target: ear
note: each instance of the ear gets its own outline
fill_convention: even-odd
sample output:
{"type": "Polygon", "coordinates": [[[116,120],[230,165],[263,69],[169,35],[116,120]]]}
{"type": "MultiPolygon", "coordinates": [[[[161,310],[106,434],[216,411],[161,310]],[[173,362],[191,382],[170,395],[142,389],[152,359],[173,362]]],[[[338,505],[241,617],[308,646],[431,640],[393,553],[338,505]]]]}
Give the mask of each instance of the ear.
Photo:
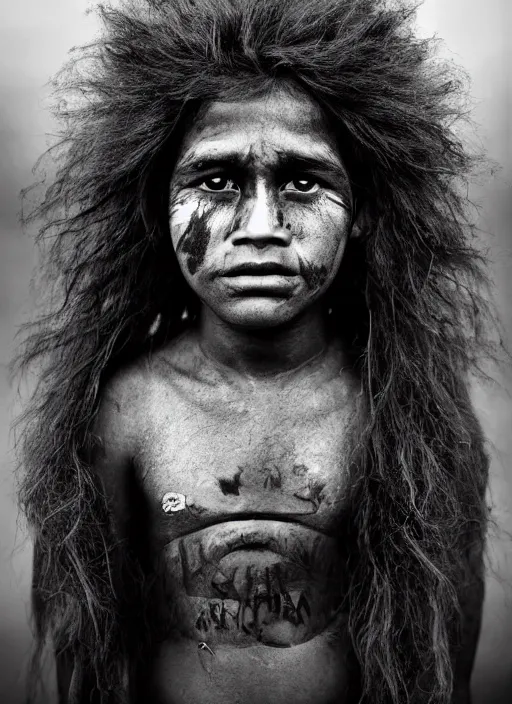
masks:
{"type": "Polygon", "coordinates": [[[358,202],[355,198],[353,206],[354,211],[350,234],[349,237],[354,239],[363,237],[368,233],[370,226],[370,222],[368,213],[368,209],[365,202],[358,202]]]}

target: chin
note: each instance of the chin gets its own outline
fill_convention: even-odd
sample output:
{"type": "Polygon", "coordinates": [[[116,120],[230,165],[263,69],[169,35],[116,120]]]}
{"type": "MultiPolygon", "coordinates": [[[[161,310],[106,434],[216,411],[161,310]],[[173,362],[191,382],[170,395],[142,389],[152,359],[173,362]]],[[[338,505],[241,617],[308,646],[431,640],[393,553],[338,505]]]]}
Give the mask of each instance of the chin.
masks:
{"type": "Polygon", "coordinates": [[[248,298],[236,301],[222,310],[215,310],[216,314],[228,324],[240,327],[264,329],[265,328],[274,328],[289,323],[299,315],[303,311],[292,305],[288,302],[281,299],[265,298],[260,297],[256,298],[248,297],[248,298]]]}

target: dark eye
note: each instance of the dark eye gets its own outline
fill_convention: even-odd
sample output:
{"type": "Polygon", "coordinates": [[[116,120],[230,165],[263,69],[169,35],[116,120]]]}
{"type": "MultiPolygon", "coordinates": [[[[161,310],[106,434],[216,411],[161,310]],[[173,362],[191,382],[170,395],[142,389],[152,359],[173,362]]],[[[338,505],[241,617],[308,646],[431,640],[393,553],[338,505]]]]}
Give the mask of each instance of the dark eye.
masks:
{"type": "Polygon", "coordinates": [[[294,192],[307,193],[314,193],[319,190],[320,186],[318,182],[314,179],[308,178],[301,178],[291,180],[284,185],[283,190],[294,192]]]}
{"type": "Polygon", "coordinates": [[[214,177],[208,178],[203,181],[199,184],[199,188],[206,191],[213,191],[217,192],[226,191],[239,191],[238,187],[233,180],[226,177],[220,176],[216,176],[214,177]]]}

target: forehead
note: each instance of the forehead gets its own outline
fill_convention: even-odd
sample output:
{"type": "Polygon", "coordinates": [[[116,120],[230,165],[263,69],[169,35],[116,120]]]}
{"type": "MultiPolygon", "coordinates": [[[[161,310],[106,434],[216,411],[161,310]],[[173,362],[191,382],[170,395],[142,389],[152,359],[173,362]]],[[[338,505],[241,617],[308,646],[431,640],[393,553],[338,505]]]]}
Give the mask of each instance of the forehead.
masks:
{"type": "Polygon", "coordinates": [[[234,102],[214,101],[203,109],[185,136],[177,164],[233,155],[262,163],[272,162],[284,154],[293,154],[341,164],[334,137],[328,126],[320,108],[307,94],[280,89],[263,96],[234,102]]]}

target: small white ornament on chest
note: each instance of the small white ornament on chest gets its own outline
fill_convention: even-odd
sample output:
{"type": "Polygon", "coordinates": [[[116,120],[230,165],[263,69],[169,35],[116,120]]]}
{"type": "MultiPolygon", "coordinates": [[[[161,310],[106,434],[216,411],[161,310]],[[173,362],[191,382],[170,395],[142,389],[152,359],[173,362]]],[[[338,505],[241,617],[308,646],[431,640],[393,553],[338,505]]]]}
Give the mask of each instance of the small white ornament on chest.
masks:
{"type": "Polygon", "coordinates": [[[163,495],[162,501],[162,508],[165,513],[176,512],[180,511],[186,508],[186,496],[180,493],[174,492],[168,492],[163,495]]]}

